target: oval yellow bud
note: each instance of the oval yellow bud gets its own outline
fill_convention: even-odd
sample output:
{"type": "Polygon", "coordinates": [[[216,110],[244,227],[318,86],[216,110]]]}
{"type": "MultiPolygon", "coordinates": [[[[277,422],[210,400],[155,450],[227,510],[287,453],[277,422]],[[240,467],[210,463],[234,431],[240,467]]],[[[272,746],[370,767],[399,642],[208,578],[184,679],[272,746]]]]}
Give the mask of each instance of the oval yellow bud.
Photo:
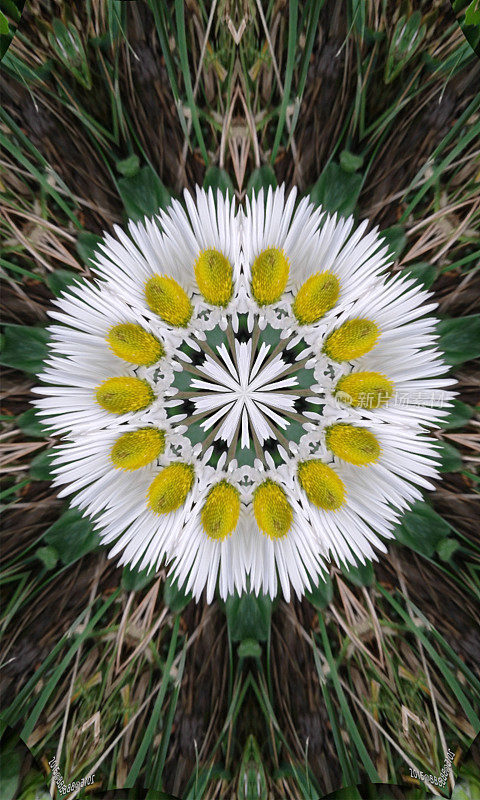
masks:
{"type": "Polygon", "coordinates": [[[347,404],[356,407],[368,409],[375,408],[385,404],[393,394],[394,384],[385,375],[375,372],[354,372],[341,378],[336,385],[334,392],[336,397],[347,404]]]}
{"type": "Polygon", "coordinates": [[[252,292],[259,306],[264,306],[277,302],[283,294],[287,283],[289,272],[289,262],[283,251],[273,247],[265,250],[257,256],[252,266],[251,273],[252,281],[251,279],[252,292]]]}
{"type": "Polygon", "coordinates": [[[110,329],[107,339],[111,349],[119,358],[137,365],[150,366],[159,361],[165,354],[165,350],[162,343],[152,334],[148,332],[139,325],[133,323],[117,324],[110,329]]]}
{"type": "Polygon", "coordinates": [[[355,465],[362,466],[367,464],[376,462],[380,455],[381,449],[376,437],[372,432],[365,428],[342,423],[327,427],[326,432],[326,443],[328,448],[337,456],[341,459],[355,465]]]}
{"type": "Polygon", "coordinates": [[[120,414],[138,411],[150,405],[154,398],[154,393],[147,381],[132,377],[114,377],[106,380],[96,388],[96,399],[100,406],[111,413],[120,414]]]}
{"type": "Polygon", "coordinates": [[[240,496],[238,490],[226,480],[222,480],[211,488],[208,494],[201,512],[201,518],[203,527],[205,532],[209,538],[217,540],[224,540],[236,527],[238,522],[240,511],[240,496]]]}
{"type": "Polygon", "coordinates": [[[111,459],[115,467],[130,471],[138,469],[149,464],[165,451],[165,431],[155,428],[150,427],[140,429],[136,431],[130,431],[124,434],[117,439],[111,450],[111,459]]]}
{"type": "Polygon", "coordinates": [[[145,290],[145,295],[147,303],[151,309],[161,317],[166,322],[175,327],[186,327],[190,321],[193,311],[193,307],[188,296],[182,287],[172,278],[165,276],[155,275],[146,283],[145,290]]]}
{"type": "Polygon", "coordinates": [[[332,272],[327,272],[315,274],[309,277],[305,283],[299,289],[292,305],[292,309],[299,323],[303,325],[313,324],[323,317],[337,302],[340,290],[340,284],[338,278],[332,272]]]}
{"type": "Polygon", "coordinates": [[[273,540],[285,536],[289,530],[291,526],[293,518],[293,511],[288,500],[285,492],[281,486],[269,479],[257,487],[254,492],[253,505],[254,513],[259,529],[273,540]]]}
{"type": "Polygon", "coordinates": [[[148,504],[154,513],[161,514],[166,514],[174,511],[184,503],[192,487],[194,479],[194,469],[192,465],[179,462],[171,464],[163,469],[156,477],[150,485],[147,495],[148,504]]]}
{"type": "Polygon", "coordinates": [[[195,274],[198,286],[206,301],[212,305],[226,307],[231,299],[233,292],[233,270],[227,258],[220,252],[214,249],[208,249],[201,252],[195,264],[195,274]]]}
{"type": "Polygon", "coordinates": [[[329,357],[336,361],[343,361],[355,359],[364,355],[372,349],[379,338],[380,332],[377,326],[374,322],[367,319],[354,319],[346,322],[328,336],[324,344],[323,350],[329,357]]]}
{"type": "Polygon", "coordinates": [[[300,484],[310,502],[317,507],[330,511],[336,510],[344,503],[345,497],[345,488],[343,482],[333,469],[319,460],[315,459],[310,460],[299,463],[297,473],[300,484]]]}

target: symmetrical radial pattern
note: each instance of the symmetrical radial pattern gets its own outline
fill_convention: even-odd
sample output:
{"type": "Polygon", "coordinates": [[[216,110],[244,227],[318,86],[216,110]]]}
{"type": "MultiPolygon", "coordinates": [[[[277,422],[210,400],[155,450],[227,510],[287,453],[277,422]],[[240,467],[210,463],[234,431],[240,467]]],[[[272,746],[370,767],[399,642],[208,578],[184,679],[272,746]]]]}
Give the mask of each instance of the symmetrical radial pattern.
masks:
{"type": "Polygon", "coordinates": [[[401,514],[438,473],[435,445],[428,433],[448,411],[451,379],[439,377],[447,371],[436,345],[435,324],[427,293],[408,277],[391,277],[386,245],[364,222],[354,231],[353,219],[336,218],[281,188],[247,201],[244,210],[231,201],[197,189],[195,202],[190,193],[154,218],[105,236],[95,259],[96,282],[78,282],[54,304],[50,356],[41,377],[36,404],[50,430],[64,437],[54,456],[55,484],[93,521],[112,556],[120,555],[120,563],[153,570],[165,561],[178,581],[198,598],[205,587],[209,602],[218,583],[220,596],[250,590],[289,597],[292,586],[298,596],[318,582],[332,557],[337,563],[363,563],[384,548],[401,514]]]}

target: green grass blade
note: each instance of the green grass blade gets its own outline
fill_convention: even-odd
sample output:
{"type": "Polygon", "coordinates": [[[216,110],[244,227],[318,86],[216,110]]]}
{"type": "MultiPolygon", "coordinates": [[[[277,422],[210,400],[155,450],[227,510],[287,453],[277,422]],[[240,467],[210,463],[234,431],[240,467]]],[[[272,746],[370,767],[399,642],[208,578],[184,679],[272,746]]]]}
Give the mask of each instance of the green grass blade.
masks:
{"type": "Polygon", "coordinates": [[[314,660],[316,668],[331,727],[335,745],[335,749],[341,766],[343,782],[344,785],[351,785],[357,783],[359,779],[357,767],[355,762],[351,762],[346,753],[345,748],[337,722],[337,718],[327,686],[325,677],[315,641],[312,638],[312,644],[314,660]]]}
{"type": "Polygon", "coordinates": [[[298,0],[290,0],[289,5],[289,20],[288,35],[287,58],[286,62],[282,102],[280,107],[279,116],[276,132],[271,154],[272,165],[275,161],[280,141],[286,121],[286,114],[290,96],[297,43],[298,0]]]}
{"type": "Polygon", "coordinates": [[[332,681],[339,700],[343,715],[351,738],[359,754],[370,781],[379,783],[380,779],[367,751],[361,735],[356,725],[349,707],[344,693],[339,681],[335,659],[333,658],[324,621],[322,616],[318,615],[323,644],[327,660],[329,664],[332,681]]]}
{"type": "Polygon", "coordinates": [[[428,639],[420,628],[416,626],[410,616],[390,594],[377,582],[377,589],[388,601],[414,634],[420,639],[423,645],[443,675],[445,680],[456,696],[459,703],[475,730],[480,732],[480,720],[466,696],[454,675],[445,662],[438,654],[428,639]]]}
{"type": "Polygon", "coordinates": [[[190,68],[188,60],[188,55],[185,26],[185,6],[183,0],[175,0],[175,11],[177,35],[177,42],[187,98],[187,102],[189,106],[193,125],[201,152],[206,166],[208,165],[209,160],[198,116],[198,110],[193,93],[190,68]]]}
{"type": "Polygon", "coordinates": [[[82,632],[78,634],[76,640],[55,670],[41,693],[20,734],[23,739],[27,740],[30,736],[37,722],[39,717],[61,678],[62,675],[70,662],[76,653],[80,645],[91,633],[100,619],[116,599],[121,591],[120,588],[114,592],[91,619],[88,624],[82,632]]]}
{"type": "Polygon", "coordinates": [[[162,777],[172,730],[174,717],[178,702],[184,670],[187,652],[186,647],[184,647],[178,669],[178,673],[175,682],[175,688],[170,703],[167,718],[165,722],[160,745],[157,751],[157,757],[153,775],[149,783],[153,789],[162,789],[162,777]]]}
{"type": "MultiPolygon", "coordinates": [[[[432,174],[422,186],[404,211],[399,221],[400,224],[405,221],[426,193],[437,180],[439,176],[445,169],[462,151],[469,143],[480,135],[480,123],[478,120],[470,129],[468,133],[464,134],[456,145],[438,167],[433,168],[432,174]]],[[[460,117],[452,128],[435,150],[430,157],[428,161],[414,179],[410,187],[409,191],[413,188],[423,176],[425,172],[440,153],[460,132],[467,121],[473,118],[480,107],[480,95],[477,95],[460,117]]]]}
{"type": "Polygon", "coordinates": [[[133,788],[137,780],[148,750],[153,741],[158,720],[162,707],[170,678],[170,672],[174,657],[178,635],[180,620],[180,615],[177,615],[171,637],[167,658],[164,669],[162,682],[158,693],[150,719],[136,756],[126,779],[125,784],[125,788],[133,788]]]}

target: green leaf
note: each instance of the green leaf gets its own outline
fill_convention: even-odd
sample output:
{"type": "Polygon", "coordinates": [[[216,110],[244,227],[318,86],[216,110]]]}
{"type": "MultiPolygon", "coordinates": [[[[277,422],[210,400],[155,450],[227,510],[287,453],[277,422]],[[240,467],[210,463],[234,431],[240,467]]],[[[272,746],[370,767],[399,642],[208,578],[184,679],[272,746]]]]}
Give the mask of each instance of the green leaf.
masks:
{"type": "Polygon", "coordinates": [[[332,581],[329,575],[325,574],[324,576],[325,580],[322,579],[322,576],[319,576],[318,583],[312,590],[305,593],[306,598],[316,609],[321,610],[325,608],[331,603],[333,596],[333,586],[332,581]]]}
{"type": "Polygon", "coordinates": [[[439,349],[444,352],[446,361],[451,365],[456,365],[480,356],[480,314],[456,318],[442,319],[437,326],[437,332],[441,335],[438,344],[439,349]]]}
{"type": "Polygon", "coordinates": [[[240,596],[236,594],[227,598],[225,605],[229,634],[232,641],[242,641],[246,639],[254,639],[258,641],[264,641],[268,639],[270,628],[272,599],[267,595],[256,596],[251,593],[245,593],[240,596]]]}
{"type": "Polygon", "coordinates": [[[315,205],[320,205],[329,212],[337,212],[345,217],[352,214],[355,208],[361,188],[363,179],[359,173],[347,173],[338,163],[330,162],[325,168],[317,181],[311,189],[310,198],[315,205]]]}
{"type": "Polygon", "coordinates": [[[179,587],[177,579],[173,580],[170,576],[165,580],[163,597],[165,603],[173,613],[180,613],[188,604],[192,598],[192,594],[190,593],[186,594],[181,586],[179,587]]]}
{"type": "Polygon", "coordinates": [[[237,652],[239,658],[260,658],[262,653],[262,648],[256,639],[245,639],[239,644],[237,652]]]}
{"type": "Polygon", "coordinates": [[[480,6],[478,0],[472,0],[465,13],[465,19],[464,21],[466,25],[480,26],[480,6]]]}
{"type": "Polygon", "coordinates": [[[35,769],[31,769],[23,779],[21,785],[21,792],[18,796],[18,800],[52,800],[52,796],[46,789],[45,775],[35,769]]]}
{"type": "Polygon", "coordinates": [[[365,564],[341,564],[341,570],[344,576],[354,584],[358,586],[371,586],[375,578],[374,568],[372,562],[368,562],[365,564]]]}
{"type": "Polygon", "coordinates": [[[82,515],[80,511],[72,508],[64,512],[47,530],[44,536],[45,541],[56,549],[62,562],[66,566],[70,565],[89,552],[95,549],[99,544],[99,534],[94,530],[90,520],[82,515]]]}
{"type": "Polygon", "coordinates": [[[469,25],[464,22],[461,26],[462,31],[471,48],[472,48],[477,55],[479,54],[480,50],[480,26],[478,23],[473,25],[469,25]]]}
{"type": "Polygon", "coordinates": [[[57,564],[58,560],[58,554],[56,550],[53,546],[49,545],[47,546],[38,548],[36,552],[36,556],[43,564],[47,570],[54,569],[57,564]]]}
{"type": "Polygon", "coordinates": [[[126,177],[131,177],[135,176],[138,172],[140,168],[140,162],[138,156],[135,154],[133,154],[127,158],[123,160],[117,161],[116,166],[119,173],[126,177]]]}
{"type": "Polygon", "coordinates": [[[394,530],[394,535],[398,541],[421,555],[432,557],[440,542],[449,535],[451,529],[448,523],[426,503],[422,501],[417,501],[410,511],[405,512],[400,523],[394,530]]]}
{"type": "Polygon", "coordinates": [[[448,415],[441,423],[442,427],[448,429],[453,429],[462,427],[468,423],[473,414],[473,408],[459,400],[452,400],[452,407],[448,415]]]}
{"type": "Polygon", "coordinates": [[[11,748],[3,748],[0,755],[0,791],[1,800],[11,800],[15,797],[19,781],[22,760],[19,750],[11,748]]]}
{"type": "Polygon", "coordinates": [[[127,591],[138,591],[144,588],[154,578],[155,573],[148,568],[148,567],[140,571],[134,568],[125,567],[122,574],[121,585],[127,591]]]}
{"type": "Polygon", "coordinates": [[[156,173],[150,165],[146,165],[139,170],[137,174],[131,177],[123,177],[118,180],[118,188],[127,216],[132,219],[137,220],[153,216],[158,213],[159,209],[165,209],[171,202],[170,194],[156,173]]]}
{"type": "Polygon", "coordinates": [[[448,538],[441,541],[437,548],[438,554],[441,560],[447,562],[451,561],[452,557],[457,550],[461,547],[460,543],[456,539],[448,538]]]}
{"type": "Polygon", "coordinates": [[[451,444],[445,441],[439,441],[438,452],[441,458],[441,463],[439,468],[442,473],[456,472],[461,471],[463,466],[461,453],[451,444]]]}
{"type": "Polygon", "coordinates": [[[258,194],[263,187],[265,194],[269,188],[275,189],[277,186],[277,180],[274,171],[270,165],[264,165],[255,169],[252,173],[247,184],[246,191],[247,196],[251,199],[253,193],[258,194]]]}
{"type": "Polygon", "coordinates": [[[47,344],[50,336],[44,327],[32,327],[13,324],[6,324],[4,328],[4,337],[0,354],[0,364],[30,373],[35,374],[41,371],[42,365],[48,353],[47,344]]]}
{"type": "Polygon", "coordinates": [[[54,295],[58,297],[70,286],[79,278],[78,274],[70,270],[58,269],[48,275],[46,279],[47,284],[54,295]]]}
{"type": "Polygon", "coordinates": [[[21,11],[25,2],[15,2],[15,0],[1,0],[0,5],[4,14],[10,17],[14,22],[18,24],[21,19],[21,11]]]}
{"type": "Polygon", "coordinates": [[[231,199],[235,193],[233,182],[227,172],[223,169],[216,166],[210,166],[206,171],[203,187],[206,191],[211,187],[215,198],[218,188],[224,196],[228,193],[231,199]]]}
{"type": "Polygon", "coordinates": [[[379,234],[385,241],[389,248],[389,253],[392,258],[396,260],[400,257],[406,245],[407,241],[403,226],[395,225],[384,230],[379,234]]]}
{"type": "Polygon", "coordinates": [[[55,452],[51,449],[47,449],[34,457],[31,462],[30,465],[29,475],[32,480],[45,481],[51,480],[53,476],[51,471],[52,463],[52,457],[55,452]]]}
{"type": "Polygon", "coordinates": [[[26,436],[34,438],[45,438],[48,436],[48,432],[41,420],[42,420],[36,409],[31,408],[21,414],[17,419],[17,423],[19,428],[26,436]]]}
{"type": "Polygon", "coordinates": [[[408,275],[415,279],[426,289],[430,288],[436,279],[437,273],[435,266],[426,262],[419,262],[410,265],[402,271],[402,275],[408,275]]]}
{"type": "MultiPolygon", "coordinates": [[[[10,37],[10,34],[8,21],[4,14],[0,10],[0,35],[10,37]]],[[[3,52],[2,55],[3,57],[3,52]]]]}
{"type": "Polygon", "coordinates": [[[363,164],[363,156],[355,154],[347,150],[343,150],[340,154],[340,165],[345,172],[350,173],[355,172],[361,168],[363,164]]]}
{"type": "Polygon", "coordinates": [[[90,266],[90,261],[92,261],[99,244],[102,240],[101,237],[89,231],[81,231],[77,237],[76,246],[77,252],[85,265],[90,266]]]}

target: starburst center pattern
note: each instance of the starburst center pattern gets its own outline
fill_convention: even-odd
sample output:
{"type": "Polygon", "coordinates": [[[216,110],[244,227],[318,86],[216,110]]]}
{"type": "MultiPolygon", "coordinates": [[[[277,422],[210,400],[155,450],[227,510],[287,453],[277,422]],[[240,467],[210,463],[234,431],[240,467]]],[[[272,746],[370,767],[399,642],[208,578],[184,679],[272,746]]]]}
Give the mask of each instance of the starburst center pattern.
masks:
{"type": "Polygon", "coordinates": [[[204,450],[213,442],[224,441],[232,458],[237,451],[254,447],[257,455],[263,460],[262,446],[270,439],[283,443],[292,437],[284,435],[294,423],[305,423],[313,415],[310,411],[306,417],[301,413],[306,398],[314,398],[314,393],[307,384],[312,381],[307,372],[312,351],[304,342],[291,347],[292,338],[281,339],[272,329],[262,332],[256,323],[251,334],[235,333],[229,323],[222,341],[211,346],[207,339],[198,341],[199,353],[194,361],[181,361],[183,370],[190,375],[189,390],[177,391],[174,404],[189,399],[193,412],[190,416],[186,410],[184,421],[187,426],[197,422],[207,437],[204,442],[204,450]],[[264,341],[267,336],[271,342],[264,341]]]}

